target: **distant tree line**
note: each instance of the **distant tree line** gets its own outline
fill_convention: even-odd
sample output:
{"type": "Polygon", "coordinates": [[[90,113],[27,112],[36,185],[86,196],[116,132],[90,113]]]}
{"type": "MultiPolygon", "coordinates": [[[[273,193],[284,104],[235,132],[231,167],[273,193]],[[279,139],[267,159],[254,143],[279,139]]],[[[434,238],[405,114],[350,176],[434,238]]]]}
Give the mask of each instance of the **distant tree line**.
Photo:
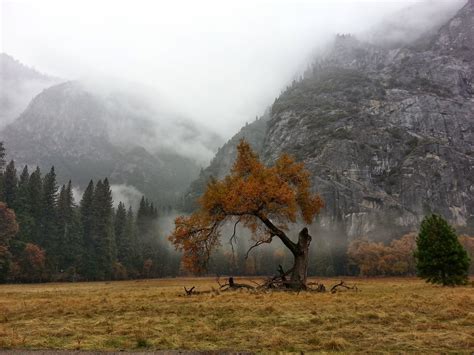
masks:
{"type": "MultiPolygon", "coordinates": [[[[114,208],[108,179],[90,182],[78,204],[74,202],[71,182],[58,187],[54,167],[44,176],[38,167],[31,173],[26,165],[19,175],[13,160],[6,164],[4,147],[0,141],[0,282],[31,282],[97,280],[113,280],[173,276],[187,274],[180,264],[181,256],[173,250],[160,233],[157,206],[143,196],[136,212],[121,202],[114,208]]],[[[415,256],[417,235],[413,232],[387,244],[371,241],[367,238],[357,238],[347,245],[318,238],[310,250],[309,275],[316,276],[354,275],[359,276],[414,276],[417,272],[415,256]]],[[[282,247],[255,249],[246,257],[248,246],[240,236],[233,248],[224,245],[212,256],[207,273],[223,275],[274,275],[279,264],[286,269],[291,267],[293,256],[282,247]]],[[[474,275],[474,237],[463,235],[457,238],[470,257],[471,262],[469,272],[474,275]]],[[[171,210],[169,206],[160,213],[171,210]]]]}
{"type": "Polygon", "coordinates": [[[155,205],[143,196],[136,213],[121,202],[114,208],[110,186],[107,178],[94,184],[91,180],[77,206],[74,201],[71,181],[59,187],[56,178],[54,167],[43,176],[38,166],[31,174],[26,165],[18,176],[13,159],[5,166],[5,148],[0,144],[0,229],[0,281],[21,282],[33,282],[71,280],[108,280],[147,277],[159,277],[171,273],[172,269],[177,269],[178,260],[171,260],[169,253],[160,245],[157,225],[158,213],[155,205]]]}

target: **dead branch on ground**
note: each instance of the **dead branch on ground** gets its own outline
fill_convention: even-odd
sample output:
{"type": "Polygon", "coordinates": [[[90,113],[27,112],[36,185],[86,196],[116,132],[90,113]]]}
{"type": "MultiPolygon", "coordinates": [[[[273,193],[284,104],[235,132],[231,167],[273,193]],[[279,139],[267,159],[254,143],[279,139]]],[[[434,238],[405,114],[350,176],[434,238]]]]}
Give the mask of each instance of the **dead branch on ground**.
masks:
{"type": "Polygon", "coordinates": [[[357,292],[359,291],[358,287],[355,284],[351,286],[347,285],[344,281],[341,281],[337,284],[333,285],[330,291],[331,293],[335,293],[342,290],[351,290],[357,292]]]}
{"type": "MultiPolygon", "coordinates": [[[[187,296],[216,292],[244,289],[254,291],[276,291],[280,290],[285,291],[302,291],[323,293],[327,291],[326,287],[323,283],[317,282],[309,282],[305,284],[297,283],[287,279],[287,277],[293,270],[284,271],[283,267],[279,264],[278,271],[279,275],[268,278],[262,283],[259,283],[253,280],[249,281],[255,284],[255,286],[245,283],[236,283],[233,277],[229,277],[225,283],[221,283],[219,275],[216,275],[216,281],[219,287],[216,291],[214,288],[210,291],[196,291],[194,286],[189,289],[183,287],[187,296]]],[[[348,285],[343,281],[341,281],[330,288],[330,292],[333,294],[340,291],[353,291],[358,292],[360,291],[357,285],[348,285]]]]}
{"type": "Polygon", "coordinates": [[[244,289],[253,290],[256,288],[253,286],[248,284],[242,283],[236,283],[233,278],[234,277],[229,277],[228,280],[228,282],[224,284],[221,284],[218,282],[220,286],[220,290],[223,291],[231,290],[244,289]]]}
{"type": "Polygon", "coordinates": [[[192,295],[195,288],[195,286],[192,286],[189,290],[185,287],[184,286],[185,293],[187,296],[191,296],[192,295]]]}

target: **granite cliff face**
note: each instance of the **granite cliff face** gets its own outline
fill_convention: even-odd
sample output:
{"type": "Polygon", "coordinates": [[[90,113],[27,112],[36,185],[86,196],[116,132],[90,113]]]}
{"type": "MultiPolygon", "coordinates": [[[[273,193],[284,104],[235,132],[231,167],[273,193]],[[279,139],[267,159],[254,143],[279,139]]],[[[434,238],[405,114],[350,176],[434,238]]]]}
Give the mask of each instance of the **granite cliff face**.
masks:
{"type": "MultiPolygon", "coordinates": [[[[459,12],[434,35],[426,36],[411,45],[394,49],[362,42],[351,36],[337,36],[333,46],[327,53],[316,60],[301,80],[293,83],[273,104],[265,129],[259,129],[263,138],[251,143],[269,165],[283,152],[288,152],[304,163],[312,173],[315,190],[322,195],[327,204],[319,222],[325,227],[342,231],[350,238],[366,234],[374,238],[389,238],[414,229],[426,213],[439,212],[461,229],[474,231],[474,0],[470,0],[459,12]]],[[[228,171],[236,141],[245,134],[241,132],[223,147],[211,165],[201,174],[219,176],[228,171]]],[[[203,182],[196,181],[187,196],[197,196],[203,188],[203,182]]],[[[254,128],[251,124],[242,131],[254,128]]]]}

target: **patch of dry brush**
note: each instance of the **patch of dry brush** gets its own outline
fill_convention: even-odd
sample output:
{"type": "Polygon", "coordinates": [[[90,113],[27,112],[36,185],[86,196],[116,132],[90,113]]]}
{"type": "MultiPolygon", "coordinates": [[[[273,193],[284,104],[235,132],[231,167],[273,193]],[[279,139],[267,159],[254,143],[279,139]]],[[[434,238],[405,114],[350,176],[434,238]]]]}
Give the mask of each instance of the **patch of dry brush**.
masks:
{"type": "MultiPolygon", "coordinates": [[[[432,286],[414,279],[349,279],[349,283],[357,283],[362,292],[317,293],[313,292],[290,293],[286,292],[254,293],[245,290],[233,292],[208,292],[187,297],[183,297],[183,285],[195,285],[197,290],[212,290],[216,279],[177,279],[99,283],[24,285],[0,285],[0,348],[42,348],[112,350],[145,348],[150,349],[246,350],[255,351],[392,351],[437,352],[454,351],[467,352],[474,347],[474,293],[472,287],[446,288],[432,286]]],[[[340,280],[324,280],[325,285],[335,284],[340,280]]]]}

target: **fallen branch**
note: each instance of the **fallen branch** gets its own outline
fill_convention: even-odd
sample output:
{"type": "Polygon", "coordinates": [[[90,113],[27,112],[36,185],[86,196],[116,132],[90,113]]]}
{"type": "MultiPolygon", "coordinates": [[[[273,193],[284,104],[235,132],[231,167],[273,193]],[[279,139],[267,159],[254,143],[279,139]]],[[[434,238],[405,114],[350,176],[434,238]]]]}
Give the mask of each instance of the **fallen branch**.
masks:
{"type": "Polygon", "coordinates": [[[248,284],[240,283],[235,283],[233,277],[229,277],[228,282],[229,283],[221,284],[218,282],[221,291],[233,290],[240,289],[244,289],[253,290],[256,288],[253,286],[248,284]]]}
{"type": "Polygon", "coordinates": [[[317,282],[310,282],[312,283],[307,283],[307,288],[309,291],[320,292],[326,292],[326,288],[324,284],[317,282]]]}
{"type": "Polygon", "coordinates": [[[274,235],[272,234],[266,239],[257,241],[257,242],[250,247],[247,251],[245,255],[245,259],[248,259],[249,254],[251,251],[253,249],[263,244],[270,243],[272,242],[274,235]]]}
{"type": "Polygon", "coordinates": [[[343,281],[341,281],[337,284],[333,285],[330,291],[331,293],[335,293],[340,289],[352,290],[356,292],[360,291],[359,290],[357,286],[355,285],[350,286],[344,283],[346,282],[343,281]]]}
{"type": "Polygon", "coordinates": [[[188,290],[188,289],[185,288],[187,287],[184,287],[185,292],[187,296],[191,296],[192,295],[195,288],[195,286],[193,286],[193,287],[188,290]]]}
{"type": "Polygon", "coordinates": [[[185,286],[184,288],[185,292],[185,296],[200,295],[216,293],[219,293],[213,287],[212,290],[198,291],[196,290],[194,286],[192,288],[188,289],[185,286]]]}

